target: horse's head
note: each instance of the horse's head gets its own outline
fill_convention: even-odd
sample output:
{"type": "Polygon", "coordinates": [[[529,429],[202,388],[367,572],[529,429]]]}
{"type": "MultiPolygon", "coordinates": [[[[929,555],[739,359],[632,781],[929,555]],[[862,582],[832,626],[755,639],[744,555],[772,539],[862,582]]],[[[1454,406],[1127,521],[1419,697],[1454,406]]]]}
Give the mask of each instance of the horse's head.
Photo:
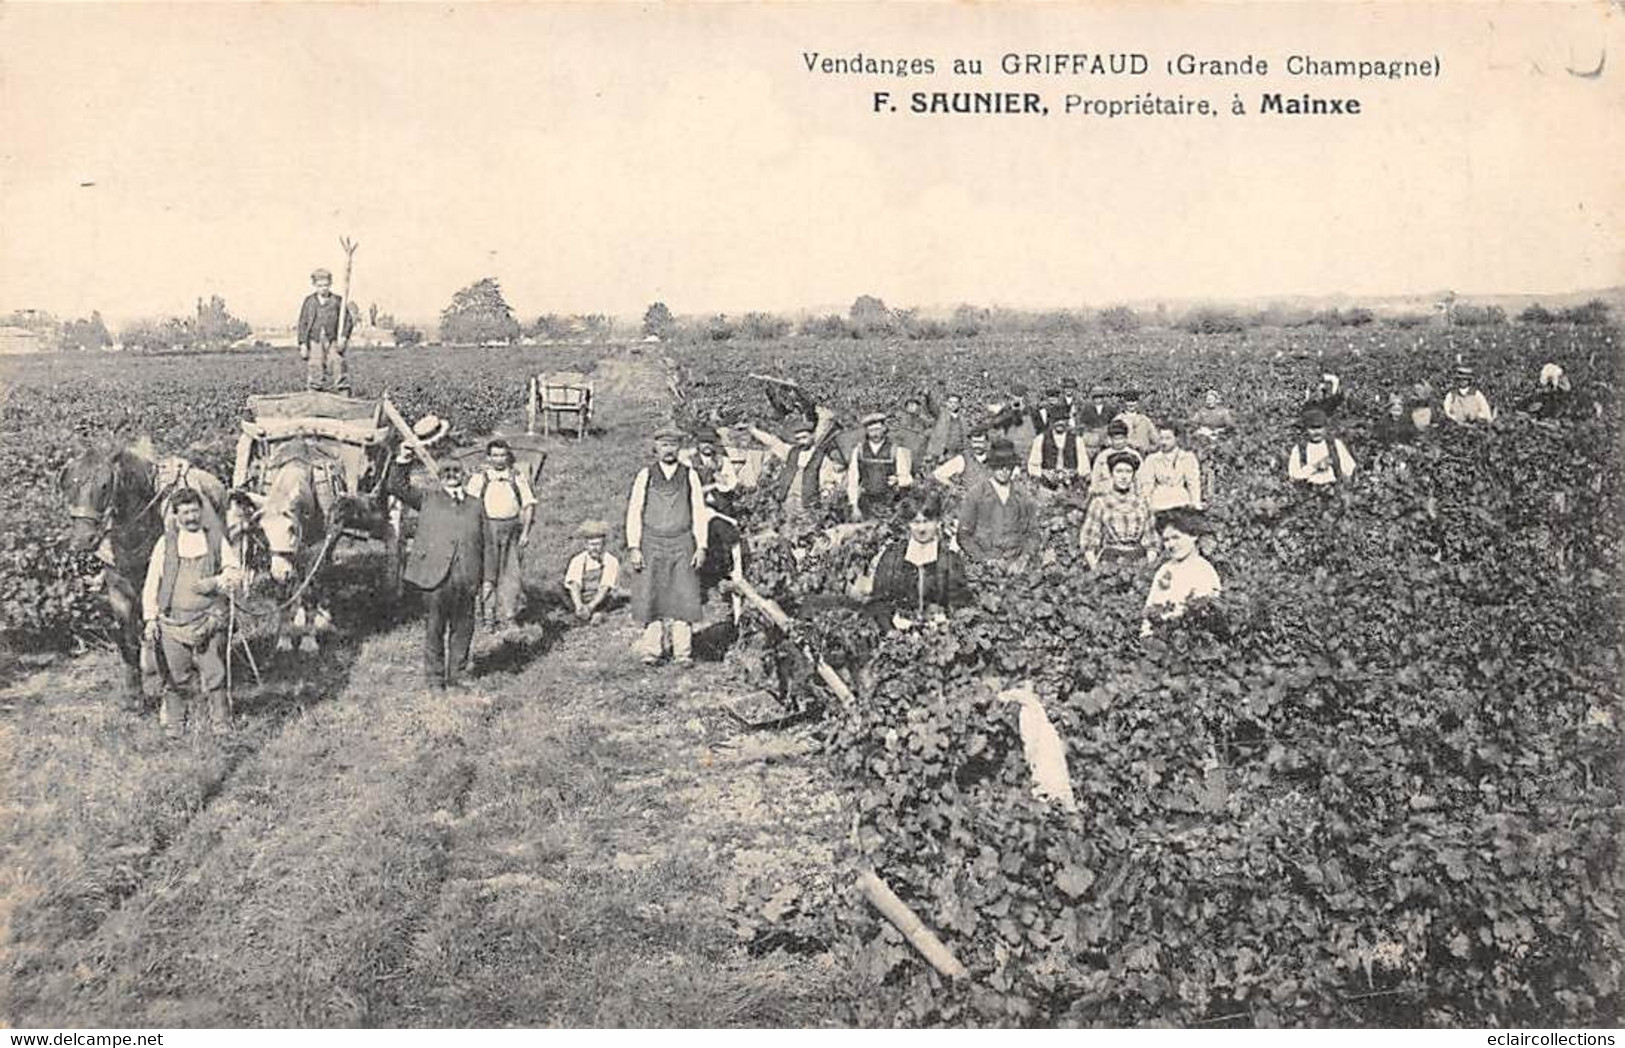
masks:
{"type": "Polygon", "coordinates": [[[284,582],[293,575],[294,560],[304,543],[305,531],[315,505],[314,477],[310,463],[302,458],[289,458],[270,468],[267,473],[265,498],[260,507],[260,525],[272,557],[271,564],[272,578],[284,582]]]}
{"type": "Polygon", "coordinates": [[[74,551],[89,552],[102,544],[114,528],[128,523],[139,514],[151,492],[151,475],[146,463],[126,447],[96,446],[83,451],[64,466],[58,476],[58,486],[67,505],[71,524],[69,542],[74,551]]]}

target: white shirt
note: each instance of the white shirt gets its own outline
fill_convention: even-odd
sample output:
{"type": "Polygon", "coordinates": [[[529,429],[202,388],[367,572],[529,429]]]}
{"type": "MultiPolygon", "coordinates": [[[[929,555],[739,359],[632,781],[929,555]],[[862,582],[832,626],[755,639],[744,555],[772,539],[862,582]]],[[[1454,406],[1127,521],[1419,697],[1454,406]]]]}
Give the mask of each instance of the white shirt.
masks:
{"type": "MultiPolygon", "coordinates": [[[[1300,444],[1294,444],[1289,459],[1289,478],[1295,481],[1305,481],[1311,484],[1320,485],[1336,482],[1337,476],[1330,465],[1331,445],[1325,440],[1302,445],[1304,456],[1300,459],[1300,444]]],[[[1346,478],[1354,472],[1355,464],[1342,440],[1333,437],[1342,475],[1346,478]]]]}
{"type": "MultiPolygon", "coordinates": [[[[753,428],[752,433],[765,446],[766,454],[786,462],[795,446],[782,440],[769,432],[753,428]]],[[[836,463],[830,455],[825,454],[819,471],[818,484],[820,492],[833,489],[839,485],[843,467],[836,463]]],[[[792,483],[791,494],[800,490],[796,484],[792,483]]],[[[758,466],[757,477],[759,478],[761,470],[758,466]]],[[[750,486],[754,486],[757,481],[752,481],[750,486]]]]}
{"type": "Polygon", "coordinates": [[[1169,560],[1160,567],[1154,576],[1146,601],[1146,608],[1163,607],[1175,615],[1182,613],[1187,602],[1193,598],[1217,596],[1221,590],[1220,580],[1212,565],[1199,552],[1194,552],[1184,560],[1169,560]]]}
{"type": "MultiPolygon", "coordinates": [[[[159,598],[163,568],[167,546],[167,536],[161,534],[150,557],[142,594],[143,617],[148,620],[155,619],[160,615],[159,598]]],[[[177,530],[177,552],[180,559],[193,559],[207,554],[207,535],[203,530],[189,531],[183,528],[177,530]]],[[[234,574],[241,572],[241,563],[234,548],[228,542],[221,542],[219,568],[222,573],[229,571],[234,574]]]]}
{"type": "MultiPolygon", "coordinates": [[[[730,456],[719,451],[713,458],[711,465],[714,469],[714,478],[711,485],[715,490],[725,493],[731,492],[740,486],[738,474],[734,463],[730,456]]],[[[694,468],[699,457],[697,449],[685,449],[679,452],[679,462],[694,468]]]]}
{"type": "Polygon", "coordinates": [[[1007,504],[1011,493],[1011,487],[1007,484],[1000,484],[996,479],[989,477],[988,482],[1001,504],[1007,504]]]}
{"type": "Polygon", "coordinates": [[[1147,456],[1140,467],[1138,478],[1142,494],[1146,496],[1152,510],[1156,512],[1180,506],[1201,506],[1200,466],[1196,455],[1187,449],[1177,448],[1171,452],[1157,451],[1147,456]]]}
{"type": "MultiPolygon", "coordinates": [[[[580,590],[583,586],[587,570],[593,559],[590,553],[584,550],[577,553],[568,564],[565,576],[566,585],[580,590]]],[[[600,569],[599,590],[612,590],[617,586],[619,579],[619,561],[617,557],[606,550],[599,559],[600,569]]],[[[583,593],[583,596],[590,597],[596,595],[583,593]]]]}
{"type": "Polygon", "coordinates": [[[1493,412],[1482,390],[1473,389],[1469,394],[1462,394],[1456,390],[1449,391],[1444,398],[1444,413],[1453,421],[1459,424],[1493,421],[1493,412]]]}
{"type": "MultiPolygon", "coordinates": [[[[957,477],[963,474],[966,469],[968,451],[953,456],[942,463],[932,473],[933,478],[946,485],[950,483],[957,477]]],[[[971,456],[984,466],[987,458],[986,453],[976,456],[971,456]]]]}
{"type": "MultiPolygon", "coordinates": [[[[639,471],[634,481],[627,510],[626,531],[628,549],[638,549],[641,545],[643,523],[642,519],[648,487],[650,466],[639,471]]],[[[691,476],[689,487],[691,505],[692,531],[698,548],[706,548],[710,510],[705,503],[701,485],[697,476],[691,476]]],[[[671,479],[678,470],[690,468],[680,463],[657,462],[653,468],[658,468],[666,479],[671,479]]]]}
{"type": "Polygon", "coordinates": [[[528,480],[523,473],[510,469],[499,471],[492,467],[485,467],[471,476],[465,486],[466,493],[473,497],[481,498],[486,516],[494,520],[510,520],[519,516],[522,509],[529,509],[537,504],[528,480]],[[515,501],[515,488],[518,496],[515,501]]]}
{"type": "Polygon", "coordinates": [[[1027,471],[1030,476],[1039,477],[1043,473],[1042,464],[1043,446],[1048,443],[1055,447],[1056,469],[1064,469],[1064,449],[1066,440],[1074,440],[1077,460],[1076,473],[1080,476],[1089,476],[1089,458],[1081,437],[1064,433],[1058,441],[1053,433],[1047,431],[1031,442],[1027,461],[1027,471]]]}

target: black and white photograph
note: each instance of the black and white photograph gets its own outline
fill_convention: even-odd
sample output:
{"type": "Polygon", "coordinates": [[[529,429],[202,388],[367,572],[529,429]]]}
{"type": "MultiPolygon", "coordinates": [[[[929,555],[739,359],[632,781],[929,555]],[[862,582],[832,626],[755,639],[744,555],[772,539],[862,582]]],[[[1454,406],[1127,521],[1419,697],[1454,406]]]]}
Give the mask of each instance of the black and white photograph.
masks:
{"type": "Polygon", "coordinates": [[[1261,1030],[1350,1031],[1523,1048],[1607,1048],[1625,1009],[1625,390],[1625,5],[1594,3],[809,3],[6,3],[0,6],[0,705],[0,1019],[11,1045],[187,1046],[299,1029],[330,1043],[374,1030],[891,1030],[1086,1029],[1115,1043],[1218,1041],[1261,1030]]]}

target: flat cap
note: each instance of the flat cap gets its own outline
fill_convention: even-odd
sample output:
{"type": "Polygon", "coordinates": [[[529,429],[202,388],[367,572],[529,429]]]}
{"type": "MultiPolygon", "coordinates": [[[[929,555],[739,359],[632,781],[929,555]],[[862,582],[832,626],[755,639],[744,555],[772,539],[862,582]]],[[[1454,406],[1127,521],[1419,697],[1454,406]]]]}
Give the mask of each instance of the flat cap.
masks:
{"type": "Polygon", "coordinates": [[[325,279],[325,280],[332,281],[332,274],[327,268],[318,268],[313,270],[310,277],[313,282],[325,279]]]}
{"type": "Polygon", "coordinates": [[[668,422],[655,430],[652,436],[655,441],[666,440],[680,442],[685,439],[685,432],[675,425],[668,422]]]}
{"type": "Polygon", "coordinates": [[[865,426],[876,424],[884,424],[888,421],[886,413],[882,412],[872,412],[865,415],[860,419],[860,423],[865,426]]]}
{"type": "Polygon", "coordinates": [[[604,538],[608,536],[610,531],[609,524],[602,520],[584,520],[577,528],[578,535],[585,538],[604,538]]]}

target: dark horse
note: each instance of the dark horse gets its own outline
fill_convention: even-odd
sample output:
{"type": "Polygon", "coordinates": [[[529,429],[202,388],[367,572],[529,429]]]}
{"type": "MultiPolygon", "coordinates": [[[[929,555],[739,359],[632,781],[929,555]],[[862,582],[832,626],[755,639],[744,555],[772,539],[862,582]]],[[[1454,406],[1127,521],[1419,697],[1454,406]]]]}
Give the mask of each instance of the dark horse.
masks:
{"type": "Polygon", "coordinates": [[[192,487],[205,496],[205,504],[217,514],[222,513],[226,490],[218,479],[178,458],[156,459],[148,444],[102,443],[85,450],[68,462],[58,475],[58,486],[69,508],[71,549],[96,555],[103,564],[103,583],[117,626],[115,640],[125,667],[124,694],[127,704],[141,706],[142,609],[140,592],[150,554],[162,529],[169,495],[182,486],[192,487]]]}

